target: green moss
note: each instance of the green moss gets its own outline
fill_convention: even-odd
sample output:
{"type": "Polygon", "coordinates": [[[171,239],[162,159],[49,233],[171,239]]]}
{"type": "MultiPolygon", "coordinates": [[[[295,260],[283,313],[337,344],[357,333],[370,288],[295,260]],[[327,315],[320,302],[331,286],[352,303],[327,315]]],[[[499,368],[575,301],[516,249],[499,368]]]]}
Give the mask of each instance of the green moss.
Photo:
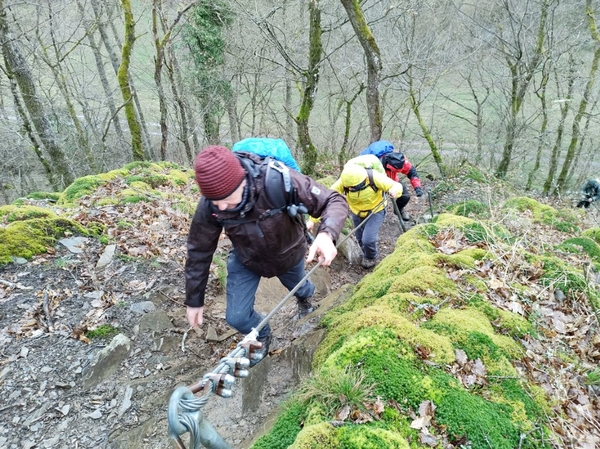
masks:
{"type": "Polygon", "coordinates": [[[71,220],[63,218],[39,218],[35,219],[13,222],[4,228],[0,228],[0,264],[5,264],[11,261],[11,256],[16,257],[22,257],[28,259],[35,255],[47,252],[47,249],[55,245],[57,240],[68,234],[88,235],[87,231],[77,223],[71,220]]]}
{"type": "Polygon", "coordinates": [[[482,183],[488,184],[489,183],[485,175],[477,168],[473,166],[468,166],[466,169],[465,178],[470,179],[477,182],[482,183]]]}
{"type": "Polygon", "coordinates": [[[554,256],[540,256],[528,255],[528,261],[532,263],[541,261],[543,272],[539,282],[544,286],[551,286],[559,289],[565,293],[572,291],[585,291],[587,287],[587,282],[582,273],[574,268],[566,262],[554,256]]]}
{"type": "Polygon", "coordinates": [[[490,223],[475,222],[477,223],[466,224],[461,227],[462,230],[469,243],[473,243],[484,242],[490,244],[495,244],[499,241],[509,242],[511,236],[508,230],[502,225],[490,223]]]}
{"type": "Polygon", "coordinates": [[[57,214],[49,209],[41,207],[26,205],[6,205],[0,207],[0,218],[3,217],[5,221],[9,223],[11,222],[39,218],[57,218],[57,214]]]}
{"type": "Polygon", "coordinates": [[[224,291],[226,287],[227,277],[227,265],[228,253],[223,251],[215,251],[212,261],[216,266],[216,275],[218,282],[220,291],[224,291]]]}
{"type": "Polygon", "coordinates": [[[390,287],[390,291],[395,292],[409,292],[426,294],[429,291],[433,291],[442,296],[458,296],[458,287],[452,280],[447,277],[445,271],[436,267],[424,266],[419,266],[395,278],[390,287]]]}
{"type": "Polygon", "coordinates": [[[154,189],[160,186],[169,185],[170,183],[170,177],[165,175],[159,174],[150,173],[148,174],[137,174],[128,176],[125,178],[125,182],[130,185],[135,186],[136,183],[142,183],[154,189]]]}
{"type": "Polygon", "coordinates": [[[468,225],[473,225],[479,222],[475,220],[467,217],[463,217],[456,215],[444,213],[434,217],[433,221],[437,226],[438,232],[442,227],[462,228],[468,225]]]}
{"type": "Polygon", "coordinates": [[[600,244],[600,228],[598,227],[594,227],[585,230],[580,234],[584,237],[587,237],[591,239],[598,244],[600,244]]]}
{"type": "Polygon", "coordinates": [[[337,436],[337,430],[331,424],[324,422],[321,423],[304,427],[299,433],[293,444],[289,446],[289,449],[336,449],[340,448],[340,442],[337,436]]]}
{"type": "Polygon", "coordinates": [[[303,420],[306,415],[306,407],[296,400],[291,400],[284,405],[283,410],[277,419],[273,427],[269,433],[261,437],[252,445],[252,449],[287,449],[294,441],[301,430],[303,420]]]}
{"type": "Polygon", "coordinates": [[[130,196],[125,196],[120,199],[120,203],[123,204],[133,204],[141,202],[150,202],[153,200],[152,199],[146,196],[140,195],[128,195],[130,196]]]}
{"type": "Polygon", "coordinates": [[[514,209],[522,212],[527,211],[531,211],[534,221],[543,224],[553,227],[562,232],[574,232],[578,231],[577,222],[577,218],[574,213],[567,211],[559,211],[552,207],[541,203],[529,197],[515,197],[508,200],[503,206],[504,209],[514,209]]]}
{"type": "Polygon", "coordinates": [[[108,324],[103,324],[95,329],[86,331],[86,335],[90,340],[99,339],[107,339],[113,337],[120,331],[116,328],[108,324]]]}
{"type": "Polygon", "coordinates": [[[383,308],[377,306],[365,311],[365,319],[358,313],[346,317],[354,322],[347,321],[330,332],[318,349],[313,360],[316,367],[321,362],[332,370],[335,364],[346,366],[355,362],[352,355],[356,351],[360,352],[363,348],[377,345],[390,346],[391,350],[401,354],[405,357],[410,359],[415,358],[414,347],[423,347],[429,351],[431,361],[441,364],[452,363],[455,359],[454,350],[448,337],[437,334],[429,329],[419,328],[402,316],[388,313],[388,316],[377,316],[378,313],[387,311],[383,308]],[[401,348],[397,346],[394,339],[400,340],[402,344],[401,348]]]}
{"type": "Polygon", "coordinates": [[[335,182],[337,178],[334,178],[336,177],[330,175],[323,178],[318,179],[317,181],[324,186],[328,188],[330,188],[335,182]]]}
{"type": "Polygon", "coordinates": [[[499,375],[512,376],[517,374],[511,363],[511,359],[518,357],[523,353],[521,347],[509,337],[495,333],[494,329],[486,315],[477,309],[469,308],[465,309],[442,309],[429,321],[422,326],[447,336],[457,347],[464,350],[471,359],[481,358],[489,372],[499,375]]]}
{"type": "Polygon", "coordinates": [[[342,427],[339,431],[339,438],[340,444],[339,448],[348,449],[409,449],[410,447],[406,439],[394,432],[384,429],[363,425],[353,425],[342,427]]]}
{"type": "MultiPolygon", "coordinates": [[[[455,436],[466,435],[475,447],[513,448],[518,446],[521,429],[533,429],[533,423],[540,419],[539,415],[534,416],[536,409],[535,403],[528,399],[528,404],[519,400],[527,396],[523,393],[515,390],[515,384],[507,385],[512,389],[504,396],[503,384],[495,385],[494,393],[499,392],[500,401],[492,401],[484,398],[475,391],[468,391],[451,375],[438,368],[427,367],[406,350],[406,344],[392,332],[369,328],[360,331],[361,337],[354,337],[343,345],[341,349],[331,356],[332,360],[326,360],[325,365],[335,365],[342,359],[348,363],[361,366],[368,379],[376,384],[375,393],[385,401],[393,400],[415,410],[423,400],[432,400],[436,406],[436,422],[446,427],[449,434],[455,436]],[[514,421],[515,416],[527,422],[514,421]],[[465,411],[478,411],[466,414],[465,411]],[[367,339],[371,344],[364,344],[367,339]]],[[[532,432],[530,441],[540,444],[539,431],[532,432]]],[[[529,448],[550,446],[529,444],[529,448]]]]}
{"type": "Polygon", "coordinates": [[[450,213],[461,216],[468,217],[487,218],[489,215],[489,211],[488,206],[476,200],[467,200],[461,202],[457,204],[451,205],[447,207],[447,211],[450,213]]]}
{"type": "Polygon", "coordinates": [[[60,204],[68,204],[72,203],[77,199],[90,194],[100,186],[104,184],[109,180],[116,176],[116,174],[110,178],[95,175],[91,175],[76,179],[72,184],[63,191],[58,202],[60,204]]]}
{"type": "Polygon", "coordinates": [[[468,301],[468,305],[477,309],[484,313],[489,320],[504,333],[516,338],[522,338],[527,335],[531,335],[535,336],[536,332],[532,324],[523,317],[515,313],[496,308],[486,301],[481,296],[477,295],[468,301]]]}
{"type": "Polygon", "coordinates": [[[600,247],[593,238],[585,237],[574,237],[566,240],[558,246],[558,248],[568,252],[579,254],[583,250],[587,254],[594,260],[596,264],[600,263],[600,247]]]}
{"type": "Polygon", "coordinates": [[[40,200],[48,200],[52,202],[57,202],[60,197],[60,193],[54,192],[49,192],[38,191],[30,193],[25,197],[29,199],[40,200]]]}
{"type": "Polygon", "coordinates": [[[134,161],[124,166],[123,169],[129,172],[130,172],[136,169],[147,169],[155,165],[151,162],[147,161],[134,161]]]}

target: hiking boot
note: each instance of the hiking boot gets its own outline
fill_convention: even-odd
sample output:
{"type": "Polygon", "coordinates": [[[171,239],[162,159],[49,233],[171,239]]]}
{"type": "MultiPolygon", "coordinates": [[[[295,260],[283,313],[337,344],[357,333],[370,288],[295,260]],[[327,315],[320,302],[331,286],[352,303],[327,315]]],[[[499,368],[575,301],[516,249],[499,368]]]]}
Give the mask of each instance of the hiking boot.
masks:
{"type": "Polygon", "coordinates": [[[410,215],[402,208],[401,210],[400,208],[400,215],[403,221],[410,221],[411,219],[410,215]]]}
{"type": "Polygon", "coordinates": [[[251,356],[250,361],[250,367],[254,366],[264,359],[268,354],[270,344],[272,338],[270,333],[263,337],[258,337],[257,340],[258,342],[262,343],[262,348],[255,350],[251,356]]]}
{"type": "Polygon", "coordinates": [[[363,257],[361,262],[361,266],[366,269],[368,269],[374,267],[376,264],[376,259],[371,259],[364,257],[363,257]]]}
{"type": "Polygon", "coordinates": [[[298,319],[301,319],[314,311],[314,308],[311,303],[309,299],[305,298],[301,298],[303,299],[297,299],[298,313],[298,319]]]}

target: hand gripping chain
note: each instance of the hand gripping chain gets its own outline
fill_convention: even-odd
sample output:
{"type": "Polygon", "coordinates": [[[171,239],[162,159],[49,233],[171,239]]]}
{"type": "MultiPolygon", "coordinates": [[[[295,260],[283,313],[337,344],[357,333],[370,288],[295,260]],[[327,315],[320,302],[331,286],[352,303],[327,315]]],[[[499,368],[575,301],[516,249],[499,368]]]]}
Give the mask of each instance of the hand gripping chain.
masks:
{"type": "MultiPolygon", "coordinates": [[[[259,332],[269,321],[287,302],[323,262],[319,261],[305,276],[256,327],[239,342],[234,350],[219,362],[218,366],[195,384],[188,387],[180,386],[171,395],[168,407],[168,418],[169,436],[177,449],[187,449],[180,437],[188,431],[190,434],[190,449],[199,449],[203,446],[209,449],[232,449],[218,433],[203,417],[201,411],[212,393],[227,399],[232,396],[231,388],[235,382],[235,378],[246,378],[249,373],[250,359],[258,361],[264,356],[258,350],[263,346],[257,339],[259,332]],[[199,397],[194,396],[198,392],[203,392],[199,397]]],[[[365,219],[336,245],[338,247],[361,227],[365,224],[372,215],[371,212],[365,219]]],[[[387,200],[385,196],[380,205],[387,200]]]]}

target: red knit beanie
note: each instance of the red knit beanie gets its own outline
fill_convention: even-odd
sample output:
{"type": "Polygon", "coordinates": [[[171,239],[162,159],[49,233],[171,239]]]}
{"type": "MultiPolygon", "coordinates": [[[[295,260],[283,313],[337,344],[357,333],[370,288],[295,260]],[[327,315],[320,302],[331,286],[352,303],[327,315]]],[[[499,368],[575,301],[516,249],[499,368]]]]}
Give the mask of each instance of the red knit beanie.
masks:
{"type": "Polygon", "coordinates": [[[197,155],[194,165],[195,177],[202,195],[211,200],[220,200],[229,196],[238,188],[245,177],[245,171],[237,157],[228,148],[221,146],[208,146],[197,155]]]}

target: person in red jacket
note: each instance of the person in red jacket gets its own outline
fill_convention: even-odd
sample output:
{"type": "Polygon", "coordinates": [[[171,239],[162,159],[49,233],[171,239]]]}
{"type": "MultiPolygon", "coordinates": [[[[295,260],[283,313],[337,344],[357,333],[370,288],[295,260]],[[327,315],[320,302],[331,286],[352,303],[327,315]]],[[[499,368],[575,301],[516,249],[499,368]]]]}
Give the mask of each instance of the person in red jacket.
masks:
{"type": "MultiPolygon", "coordinates": [[[[248,334],[265,318],[254,309],[255,296],[261,277],[277,276],[284,286],[291,291],[305,276],[305,263],[318,258],[324,266],[329,265],[337,254],[336,243],[348,214],[348,206],[343,196],[295,170],[289,170],[290,180],[296,197],[310,215],[321,219],[316,238],[308,250],[304,222],[297,219],[297,215],[275,208],[266,182],[267,172],[272,166],[255,154],[247,153],[234,153],[224,146],[208,146],[198,154],[194,165],[196,181],[202,194],[191,224],[187,242],[187,257],[185,266],[187,319],[193,328],[202,324],[205,294],[212,258],[224,230],[232,244],[227,263],[226,302],[226,322],[241,333],[248,334]]],[[[313,310],[310,300],[316,287],[310,280],[305,280],[295,294],[300,318],[313,310]]],[[[262,344],[258,360],[251,360],[251,366],[267,354],[271,338],[271,330],[268,324],[260,330],[257,340],[262,344]]]]}
{"type": "MultiPolygon", "coordinates": [[[[403,153],[398,151],[394,151],[394,147],[392,143],[384,140],[380,140],[370,144],[361,154],[374,154],[380,159],[388,177],[393,180],[402,184],[400,180],[400,174],[405,175],[409,180],[414,190],[417,197],[421,197],[423,194],[422,185],[415,167],[409,161],[403,153]]],[[[409,221],[411,218],[408,213],[404,209],[410,200],[410,194],[403,184],[403,194],[395,200],[402,220],[409,221]]]]}

